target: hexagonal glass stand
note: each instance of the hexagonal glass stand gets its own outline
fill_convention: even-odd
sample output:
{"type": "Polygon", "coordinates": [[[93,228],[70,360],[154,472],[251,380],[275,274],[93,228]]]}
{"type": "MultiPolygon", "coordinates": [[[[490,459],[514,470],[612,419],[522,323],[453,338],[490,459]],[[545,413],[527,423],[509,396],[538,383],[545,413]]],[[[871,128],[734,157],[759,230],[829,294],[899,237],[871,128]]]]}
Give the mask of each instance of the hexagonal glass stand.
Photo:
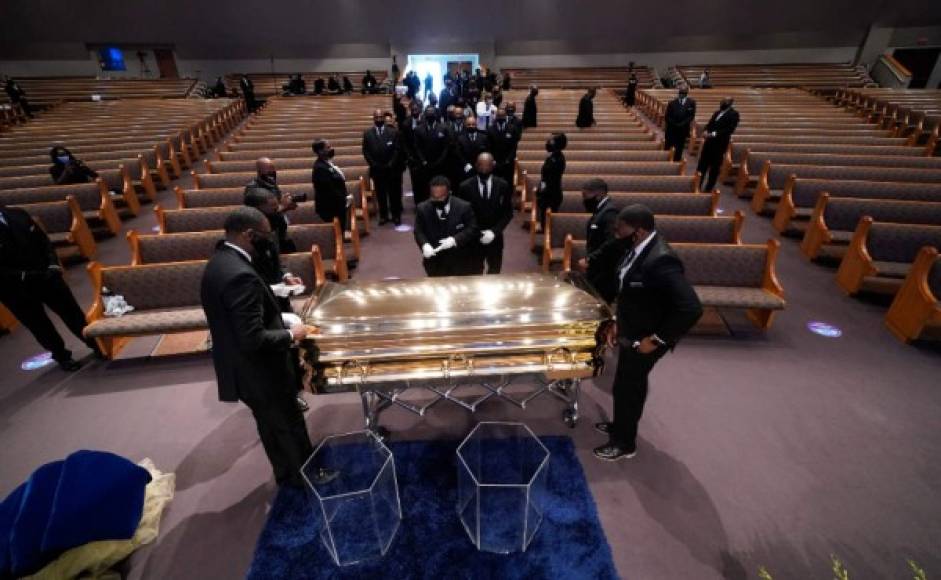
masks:
{"type": "Polygon", "coordinates": [[[543,520],[550,452],[526,425],[519,423],[495,422],[480,422],[467,436],[457,449],[458,479],[458,515],[471,540],[478,550],[504,554],[526,550],[543,520]]]}
{"type": "Polygon", "coordinates": [[[312,508],[321,525],[320,538],[337,565],[344,566],[385,555],[394,539],[402,517],[394,460],[391,451],[369,430],[326,437],[318,446],[302,468],[302,475],[312,494],[312,508]],[[335,471],[337,475],[332,481],[316,482],[321,470],[335,471]]]}

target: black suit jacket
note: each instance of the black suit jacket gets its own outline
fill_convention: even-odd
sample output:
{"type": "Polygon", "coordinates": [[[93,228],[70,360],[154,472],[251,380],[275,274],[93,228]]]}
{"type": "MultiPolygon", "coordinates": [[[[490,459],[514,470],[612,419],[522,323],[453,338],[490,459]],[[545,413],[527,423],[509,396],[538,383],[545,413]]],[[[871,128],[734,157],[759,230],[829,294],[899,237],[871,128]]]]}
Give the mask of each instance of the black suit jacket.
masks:
{"type": "Polygon", "coordinates": [[[473,209],[469,202],[463,200],[455,195],[450,195],[450,209],[446,220],[440,219],[430,199],[417,205],[414,232],[415,241],[420,249],[427,243],[436,248],[442,240],[448,237],[454,237],[457,247],[443,251],[429,260],[433,262],[445,260],[460,264],[461,273],[472,273],[474,266],[471,262],[471,251],[479,238],[479,234],[473,209]]]}
{"type": "Polygon", "coordinates": [[[721,111],[715,111],[704,129],[705,132],[715,132],[717,136],[708,138],[706,143],[710,143],[712,147],[718,147],[723,151],[727,148],[732,135],[737,127],[740,118],[738,113],[735,109],[730,107],[722,116],[721,118],[717,118],[721,111]]]}
{"type": "Polygon", "coordinates": [[[511,165],[515,162],[518,143],[522,135],[521,130],[521,125],[507,120],[504,124],[502,130],[499,122],[495,120],[490,125],[487,132],[491,151],[498,167],[504,167],[511,165]]]}
{"type": "Polygon", "coordinates": [[[614,238],[614,228],[618,210],[611,201],[609,197],[606,202],[592,214],[586,227],[586,251],[589,255],[602,247],[605,243],[614,238]]]}
{"type": "Polygon", "coordinates": [[[58,258],[48,237],[44,231],[25,210],[0,205],[0,211],[8,225],[0,224],[0,293],[5,287],[11,289],[22,283],[25,278],[46,275],[50,266],[59,264],[58,258]]]}
{"type": "Polygon", "coordinates": [[[531,94],[525,98],[522,117],[522,123],[524,127],[537,127],[537,110],[538,112],[536,97],[531,94]]]}
{"type": "Polygon", "coordinates": [[[586,94],[579,100],[578,113],[576,121],[576,126],[583,128],[592,126],[595,122],[593,111],[593,100],[586,94]]]}
{"type": "Polygon", "coordinates": [[[606,279],[605,286],[612,285],[617,291],[617,301],[616,310],[619,338],[623,346],[629,346],[632,341],[656,334],[672,348],[692,327],[702,315],[702,306],[693,288],[685,278],[683,264],[663,237],[654,233],[654,237],[635,260],[621,282],[619,278],[619,267],[630,247],[622,240],[614,239],[589,257],[589,272],[595,274],[596,278],[606,279]]]}
{"type": "Polygon", "coordinates": [[[261,404],[275,397],[293,396],[297,389],[296,367],[291,348],[292,338],[282,322],[281,313],[277,300],[251,263],[237,251],[220,242],[206,267],[201,284],[201,300],[208,323],[213,346],[212,355],[218,383],[219,398],[223,401],[239,400],[261,404]]]}
{"type": "Polygon", "coordinates": [[[375,126],[363,132],[362,153],[371,170],[384,170],[391,169],[398,163],[400,152],[400,138],[397,130],[391,127],[383,126],[381,136],[375,126]]]}
{"type": "Polygon", "coordinates": [[[689,133],[690,126],[696,115],[696,101],[690,98],[686,98],[685,103],[681,103],[679,97],[669,102],[665,113],[666,131],[684,132],[689,133]]]}
{"type": "Polygon", "coordinates": [[[414,130],[415,152],[420,162],[432,168],[440,168],[446,160],[450,149],[450,135],[447,126],[439,121],[433,127],[424,122],[414,130]]]}
{"type": "Polygon", "coordinates": [[[456,147],[461,161],[462,167],[467,164],[474,166],[478,157],[481,153],[489,151],[489,145],[488,136],[485,131],[477,131],[473,133],[475,140],[471,139],[472,133],[465,131],[457,136],[456,147]]]}
{"type": "Polygon", "coordinates": [[[316,213],[325,221],[329,223],[335,216],[341,219],[346,208],[346,193],[345,178],[325,161],[318,158],[314,164],[312,175],[316,213]]]}
{"type": "Polygon", "coordinates": [[[491,176],[491,191],[488,199],[481,198],[478,179],[476,175],[461,183],[458,192],[460,198],[470,203],[475,217],[477,228],[482,231],[491,230],[498,237],[502,236],[503,231],[513,218],[512,194],[512,188],[505,180],[494,175],[491,176]]]}

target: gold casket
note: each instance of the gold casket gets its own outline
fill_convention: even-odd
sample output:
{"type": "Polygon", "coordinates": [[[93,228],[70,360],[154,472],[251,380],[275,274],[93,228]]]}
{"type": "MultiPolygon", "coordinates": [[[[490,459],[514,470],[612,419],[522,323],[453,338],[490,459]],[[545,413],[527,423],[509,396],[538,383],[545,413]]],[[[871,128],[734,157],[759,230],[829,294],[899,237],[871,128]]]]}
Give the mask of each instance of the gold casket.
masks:
{"type": "MultiPolygon", "coordinates": [[[[592,376],[601,367],[599,327],[613,316],[607,304],[588,289],[577,275],[510,274],[504,275],[329,283],[319,288],[305,305],[301,316],[310,329],[303,356],[311,389],[316,392],[355,390],[364,396],[373,395],[423,414],[426,407],[415,407],[401,400],[400,393],[410,387],[426,388],[437,394],[437,399],[449,399],[473,410],[477,404],[495,395],[506,398],[503,390],[516,376],[537,376],[540,388],[527,399],[509,399],[522,407],[531,397],[547,390],[569,401],[581,378],[592,376]],[[487,389],[487,395],[471,403],[453,394],[453,386],[474,382],[487,389]]],[[[572,424],[577,416],[577,406],[570,410],[572,424]]]]}

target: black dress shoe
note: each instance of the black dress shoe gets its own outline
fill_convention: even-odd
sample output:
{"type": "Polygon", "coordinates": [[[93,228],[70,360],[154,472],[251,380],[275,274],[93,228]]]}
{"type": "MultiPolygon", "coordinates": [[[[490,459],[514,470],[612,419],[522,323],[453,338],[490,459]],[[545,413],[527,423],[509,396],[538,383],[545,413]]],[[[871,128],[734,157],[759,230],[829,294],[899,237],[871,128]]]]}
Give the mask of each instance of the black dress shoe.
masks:
{"type": "Polygon", "coordinates": [[[595,430],[601,433],[606,434],[610,434],[613,430],[613,423],[609,422],[599,422],[594,424],[595,430]]]}
{"type": "Polygon", "coordinates": [[[296,396],[296,400],[299,410],[302,412],[309,412],[309,405],[303,397],[303,396],[299,394],[296,396]]]}
{"type": "Polygon", "coordinates": [[[74,372],[80,369],[82,365],[81,363],[70,357],[70,358],[61,360],[57,362],[59,366],[63,371],[70,372],[74,372]]]}
{"type": "Polygon", "coordinates": [[[636,454],[636,448],[629,448],[620,446],[609,442],[608,444],[598,447],[593,450],[594,455],[598,458],[605,461],[617,461],[623,459],[628,459],[633,458],[636,454]]]}

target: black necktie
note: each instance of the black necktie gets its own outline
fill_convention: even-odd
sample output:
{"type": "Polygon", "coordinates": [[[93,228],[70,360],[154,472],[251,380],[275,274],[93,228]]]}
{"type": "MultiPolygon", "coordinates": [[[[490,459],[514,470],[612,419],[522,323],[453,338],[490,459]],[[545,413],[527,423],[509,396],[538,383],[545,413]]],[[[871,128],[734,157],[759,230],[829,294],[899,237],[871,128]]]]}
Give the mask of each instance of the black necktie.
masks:
{"type": "Polygon", "coordinates": [[[489,182],[487,181],[481,181],[480,183],[483,190],[483,197],[485,200],[489,200],[490,193],[489,186],[489,182]]]}
{"type": "Polygon", "coordinates": [[[619,274],[619,286],[623,286],[624,275],[626,277],[627,271],[623,269],[630,265],[635,256],[635,249],[632,248],[631,250],[625,257],[621,262],[618,268],[619,274]]]}

